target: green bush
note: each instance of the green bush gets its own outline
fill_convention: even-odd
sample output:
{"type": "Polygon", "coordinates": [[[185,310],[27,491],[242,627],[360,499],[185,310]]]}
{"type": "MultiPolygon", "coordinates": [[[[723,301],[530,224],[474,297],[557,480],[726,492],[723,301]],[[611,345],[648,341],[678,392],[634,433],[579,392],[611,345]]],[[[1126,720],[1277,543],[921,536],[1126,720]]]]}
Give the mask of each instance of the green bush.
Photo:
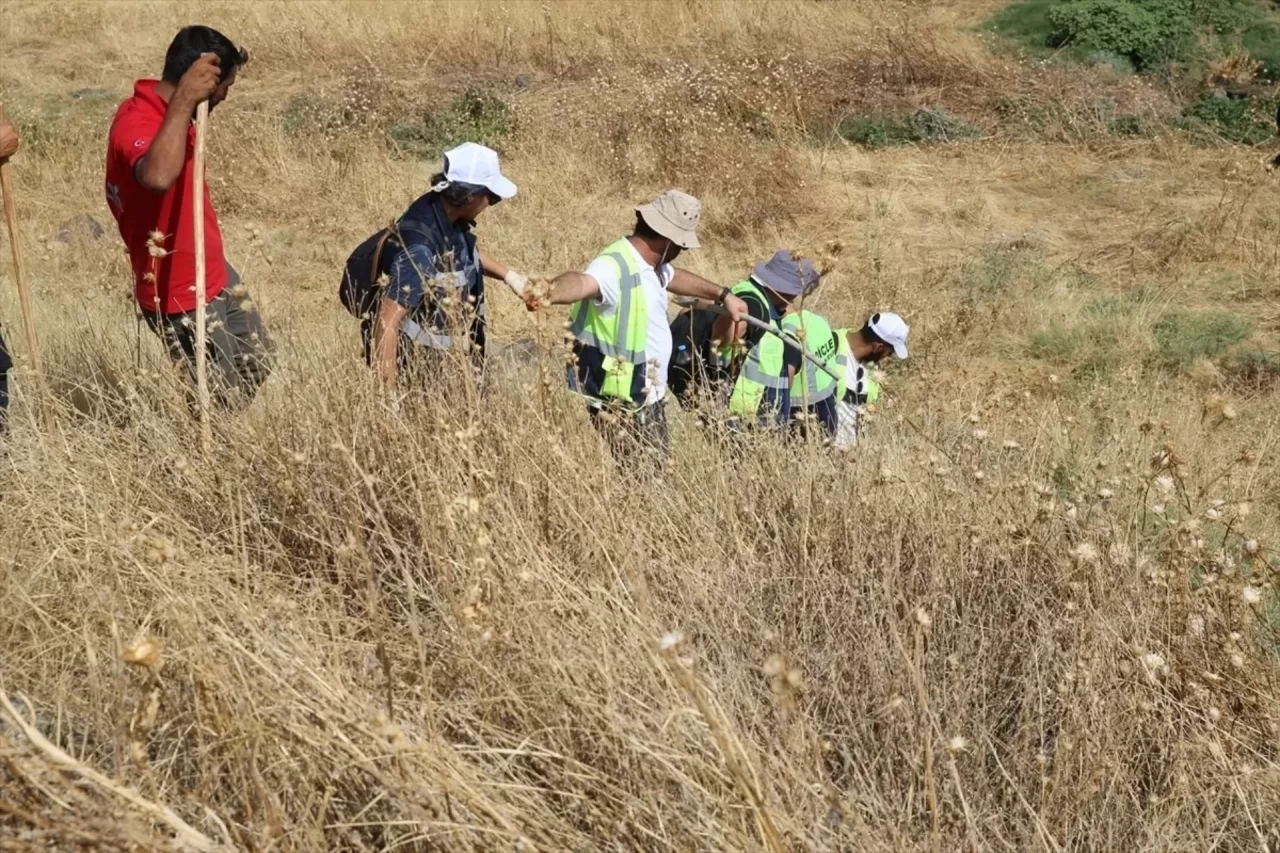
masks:
{"type": "Polygon", "coordinates": [[[1172,369],[1184,369],[1200,358],[1212,359],[1224,353],[1228,348],[1244,341],[1251,333],[1251,324],[1247,319],[1228,312],[1201,312],[1176,311],[1166,314],[1158,320],[1153,329],[1157,351],[1157,359],[1162,366],[1172,369]]]}
{"type": "Polygon", "coordinates": [[[1031,357],[1057,364],[1072,366],[1072,378],[1086,380],[1106,376],[1116,356],[1119,330],[1115,323],[1103,321],[1095,321],[1069,327],[1058,322],[1032,333],[1029,350],[1031,357]]]}
{"type": "Polygon", "coordinates": [[[1209,134],[1231,142],[1249,145],[1260,145],[1270,140],[1275,132],[1271,119],[1274,115],[1275,104],[1260,99],[1227,97],[1211,93],[1203,96],[1184,109],[1181,119],[1174,124],[1184,129],[1209,134]]]}
{"type": "Polygon", "coordinates": [[[1093,51],[1103,51],[1124,57],[1140,70],[1184,54],[1193,30],[1190,19],[1172,11],[1182,3],[1150,3],[1131,0],[1074,0],[1054,7],[1048,13],[1051,26],[1050,45],[1055,47],[1070,46],[1093,51]]]}
{"type": "Polygon", "coordinates": [[[1280,81],[1280,6],[1277,6],[1278,13],[1268,18],[1262,18],[1246,26],[1240,36],[1241,46],[1255,59],[1263,63],[1258,76],[1271,81],[1280,81]]]}
{"type": "Polygon", "coordinates": [[[1017,41],[1034,53],[1040,54],[1047,53],[1054,28],[1049,19],[1049,11],[1059,4],[1062,0],[1017,0],[997,12],[987,21],[992,31],[1017,41]]]}
{"type": "Polygon", "coordinates": [[[939,143],[973,138],[981,135],[981,131],[940,108],[922,108],[907,116],[880,115],[876,116],[857,116],[844,119],[837,127],[837,132],[841,138],[866,147],[876,149],[911,144],[939,143]]]}
{"type": "Polygon", "coordinates": [[[1064,362],[1074,355],[1079,346],[1084,343],[1085,337],[1078,328],[1069,328],[1060,323],[1055,323],[1050,326],[1032,333],[1029,351],[1034,358],[1058,362],[1064,362]]]}
{"type": "Polygon", "coordinates": [[[510,108],[499,96],[473,88],[453,99],[447,109],[425,113],[420,124],[394,125],[387,134],[393,143],[401,152],[420,159],[435,160],[444,151],[468,141],[477,142],[501,151],[502,143],[513,133],[514,121],[510,108]]]}
{"type": "Polygon", "coordinates": [[[1264,63],[1264,75],[1275,79],[1280,73],[1280,15],[1267,11],[1261,0],[1017,0],[995,14],[989,21],[993,30],[1013,38],[1034,52],[1043,53],[1047,49],[1064,50],[1077,60],[1108,64],[1121,70],[1127,64],[1140,71],[1168,62],[1192,60],[1200,35],[1209,34],[1219,38],[1238,36],[1243,47],[1264,63]]]}
{"type": "Polygon", "coordinates": [[[1103,295],[1093,299],[1084,306],[1077,321],[1070,326],[1057,322],[1033,332],[1030,338],[1029,354],[1034,358],[1072,367],[1072,378],[1084,380],[1094,379],[1107,375],[1120,354],[1121,342],[1132,336],[1132,318],[1141,307],[1151,301],[1151,293],[1145,285],[1123,293],[1103,295]]]}

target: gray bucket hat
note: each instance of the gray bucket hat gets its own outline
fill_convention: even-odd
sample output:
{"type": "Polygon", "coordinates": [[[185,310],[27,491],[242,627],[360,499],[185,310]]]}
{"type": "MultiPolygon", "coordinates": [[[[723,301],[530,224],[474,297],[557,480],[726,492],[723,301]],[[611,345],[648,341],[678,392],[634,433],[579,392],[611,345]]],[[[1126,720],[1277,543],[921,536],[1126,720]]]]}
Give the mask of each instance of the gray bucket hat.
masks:
{"type": "Polygon", "coordinates": [[[760,262],[754,267],[751,276],[759,284],[783,296],[801,296],[818,281],[818,274],[812,263],[806,259],[796,261],[789,250],[783,249],[776,252],[768,261],[760,262]]]}

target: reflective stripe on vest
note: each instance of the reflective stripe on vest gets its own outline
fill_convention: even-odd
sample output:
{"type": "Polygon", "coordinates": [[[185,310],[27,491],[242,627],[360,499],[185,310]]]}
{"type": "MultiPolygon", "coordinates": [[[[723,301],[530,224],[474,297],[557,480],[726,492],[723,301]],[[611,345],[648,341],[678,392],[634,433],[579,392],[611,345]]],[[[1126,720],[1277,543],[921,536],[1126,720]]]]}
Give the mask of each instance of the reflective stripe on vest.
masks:
{"type": "MultiPolygon", "coordinates": [[[[829,344],[833,339],[833,333],[827,321],[815,313],[806,310],[795,314],[788,314],[783,319],[783,328],[789,331],[803,343],[807,352],[827,362],[832,355],[829,344]]],[[[795,377],[792,383],[792,404],[813,406],[821,403],[837,394],[837,380],[819,368],[810,359],[804,358],[804,371],[795,377]]],[[[837,343],[835,354],[838,358],[839,348],[837,343]]]]}
{"type": "Polygon", "coordinates": [[[648,330],[648,304],[643,292],[640,268],[630,259],[626,237],[603,249],[601,256],[613,262],[619,269],[619,299],[615,310],[606,317],[593,299],[585,299],[574,304],[570,318],[570,331],[582,346],[596,350],[602,355],[603,371],[599,384],[602,396],[642,403],[644,399],[634,400],[633,382],[636,369],[648,362],[645,348],[648,330]]]}
{"type": "MultiPolygon", "coordinates": [[[[775,335],[764,333],[743,359],[728,401],[728,408],[731,415],[764,418],[769,414],[761,411],[762,407],[778,411],[783,411],[790,382],[786,374],[785,355],[785,344],[775,335]]],[[[748,278],[734,286],[730,291],[739,296],[752,295],[770,309],[772,325],[778,329],[778,321],[771,304],[764,293],[748,278]]],[[[727,364],[733,361],[733,344],[720,348],[721,357],[727,364]]]]}
{"type": "Polygon", "coordinates": [[[426,330],[418,323],[407,317],[402,320],[400,327],[400,331],[408,340],[417,345],[433,348],[447,350],[452,347],[452,336],[426,330]]]}

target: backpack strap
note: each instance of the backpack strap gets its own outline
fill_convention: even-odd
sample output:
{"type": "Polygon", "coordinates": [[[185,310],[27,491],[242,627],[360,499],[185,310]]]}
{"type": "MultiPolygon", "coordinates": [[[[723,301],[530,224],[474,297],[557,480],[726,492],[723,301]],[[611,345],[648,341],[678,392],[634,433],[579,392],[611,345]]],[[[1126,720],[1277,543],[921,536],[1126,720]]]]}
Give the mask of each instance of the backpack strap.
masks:
{"type": "Polygon", "coordinates": [[[378,281],[382,255],[387,242],[392,235],[392,229],[388,228],[383,230],[372,254],[372,267],[369,282],[375,286],[378,281]]]}

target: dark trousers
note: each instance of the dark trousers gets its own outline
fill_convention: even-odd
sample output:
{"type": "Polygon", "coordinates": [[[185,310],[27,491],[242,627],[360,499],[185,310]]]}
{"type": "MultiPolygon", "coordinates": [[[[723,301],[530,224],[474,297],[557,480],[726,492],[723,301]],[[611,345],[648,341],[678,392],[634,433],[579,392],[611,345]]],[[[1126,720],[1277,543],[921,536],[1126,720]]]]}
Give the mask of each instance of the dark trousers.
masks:
{"type": "Polygon", "coordinates": [[[646,465],[660,470],[664,467],[670,451],[668,424],[664,400],[633,410],[596,406],[590,406],[588,410],[593,424],[597,430],[606,441],[615,460],[627,466],[646,465]]]}
{"type": "Polygon", "coordinates": [[[2,332],[0,332],[0,435],[6,430],[9,399],[8,372],[12,365],[12,361],[6,347],[2,332]]]}
{"type": "MultiPolygon", "coordinates": [[[[206,306],[206,355],[211,398],[224,409],[235,410],[248,405],[270,373],[272,346],[258,313],[246,296],[233,296],[225,289],[206,306]]],[[[143,310],[142,315],[148,326],[165,342],[171,359],[178,364],[185,364],[190,380],[195,383],[195,311],[170,314],[160,314],[143,310]]]]}

